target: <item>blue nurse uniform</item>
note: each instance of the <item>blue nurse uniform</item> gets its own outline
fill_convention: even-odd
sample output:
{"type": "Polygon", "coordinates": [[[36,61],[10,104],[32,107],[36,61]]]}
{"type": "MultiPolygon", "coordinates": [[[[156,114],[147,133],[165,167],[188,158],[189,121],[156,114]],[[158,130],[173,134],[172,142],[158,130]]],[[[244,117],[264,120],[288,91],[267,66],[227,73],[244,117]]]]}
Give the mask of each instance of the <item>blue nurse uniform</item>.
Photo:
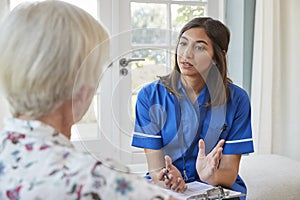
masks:
{"type": "MultiPolygon", "coordinates": [[[[149,84],[142,88],[138,95],[136,106],[136,115],[135,128],[132,140],[132,146],[156,150],[163,150],[165,155],[169,155],[172,159],[173,163],[183,175],[186,170],[186,182],[197,181],[201,181],[196,170],[196,160],[198,152],[198,142],[200,138],[204,139],[206,146],[211,145],[210,151],[219,140],[224,139],[223,154],[245,154],[254,152],[251,125],[251,109],[248,95],[243,89],[232,83],[228,83],[228,87],[230,92],[230,96],[224,108],[220,109],[209,106],[206,106],[210,99],[207,87],[203,89],[193,105],[189,99],[179,80],[178,83],[178,89],[184,95],[177,97],[169,92],[159,80],[149,84]],[[214,134],[218,137],[207,142],[205,139],[214,134]],[[224,114],[224,118],[220,118],[218,112],[221,110],[224,114]]],[[[240,176],[238,176],[235,183],[229,188],[246,194],[246,187],[240,176]]]]}

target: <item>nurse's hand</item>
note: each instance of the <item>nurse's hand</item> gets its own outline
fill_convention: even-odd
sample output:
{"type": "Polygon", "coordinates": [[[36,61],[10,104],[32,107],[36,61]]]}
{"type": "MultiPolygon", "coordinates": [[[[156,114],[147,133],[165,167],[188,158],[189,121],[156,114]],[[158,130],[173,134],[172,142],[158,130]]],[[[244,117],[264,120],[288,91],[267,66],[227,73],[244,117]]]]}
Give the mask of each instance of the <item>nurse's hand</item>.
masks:
{"type": "Polygon", "coordinates": [[[225,141],[224,140],[220,140],[214,149],[207,155],[205,155],[205,145],[203,140],[201,139],[199,142],[199,150],[196,162],[196,168],[199,176],[201,180],[205,182],[209,182],[209,181],[213,176],[218,167],[219,163],[220,160],[222,156],[223,146],[225,141]]]}
{"type": "Polygon", "coordinates": [[[159,180],[164,182],[167,188],[177,192],[184,192],[187,188],[187,186],[184,181],[179,170],[172,164],[172,160],[169,156],[165,156],[165,165],[166,167],[161,170],[159,174],[159,180]]]}

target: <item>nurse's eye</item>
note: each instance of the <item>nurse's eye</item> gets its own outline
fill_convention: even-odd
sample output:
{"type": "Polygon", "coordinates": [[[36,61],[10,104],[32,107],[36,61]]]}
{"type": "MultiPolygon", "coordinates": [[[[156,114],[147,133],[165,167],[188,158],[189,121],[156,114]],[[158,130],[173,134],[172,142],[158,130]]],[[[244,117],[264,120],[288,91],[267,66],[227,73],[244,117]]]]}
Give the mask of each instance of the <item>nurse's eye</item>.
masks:
{"type": "Polygon", "coordinates": [[[200,51],[204,51],[206,49],[201,46],[195,46],[195,50],[200,51]]]}
{"type": "Polygon", "coordinates": [[[180,46],[186,46],[187,44],[187,42],[181,41],[177,44],[180,46]]]}

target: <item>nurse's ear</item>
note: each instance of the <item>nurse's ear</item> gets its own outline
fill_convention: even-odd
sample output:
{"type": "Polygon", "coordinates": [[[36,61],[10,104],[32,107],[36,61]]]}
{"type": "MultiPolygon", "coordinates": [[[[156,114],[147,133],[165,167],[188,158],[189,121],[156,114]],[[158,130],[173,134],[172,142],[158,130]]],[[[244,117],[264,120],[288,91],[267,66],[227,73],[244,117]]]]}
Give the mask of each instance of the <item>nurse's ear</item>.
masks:
{"type": "MultiPolygon", "coordinates": [[[[226,57],[227,55],[227,51],[226,50],[222,50],[223,56],[226,57]]],[[[218,65],[215,63],[217,63],[215,59],[215,57],[213,57],[212,62],[214,65],[218,65]]]]}

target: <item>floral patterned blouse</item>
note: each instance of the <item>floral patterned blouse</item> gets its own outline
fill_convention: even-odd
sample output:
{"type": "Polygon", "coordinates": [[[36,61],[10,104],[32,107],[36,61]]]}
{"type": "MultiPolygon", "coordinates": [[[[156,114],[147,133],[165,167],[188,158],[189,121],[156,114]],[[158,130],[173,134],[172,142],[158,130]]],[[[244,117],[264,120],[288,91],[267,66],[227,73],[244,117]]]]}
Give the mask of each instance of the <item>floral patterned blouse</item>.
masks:
{"type": "Polygon", "coordinates": [[[103,161],[96,160],[88,154],[82,153],[75,150],[69,140],[63,135],[57,132],[52,128],[38,121],[27,121],[14,118],[4,120],[5,128],[0,134],[0,199],[8,199],[13,200],[26,199],[49,199],[53,200],[72,199],[103,199],[107,200],[128,199],[168,199],[168,195],[159,187],[149,183],[141,177],[134,176],[129,173],[121,172],[115,170],[109,159],[101,160],[103,161]]]}

